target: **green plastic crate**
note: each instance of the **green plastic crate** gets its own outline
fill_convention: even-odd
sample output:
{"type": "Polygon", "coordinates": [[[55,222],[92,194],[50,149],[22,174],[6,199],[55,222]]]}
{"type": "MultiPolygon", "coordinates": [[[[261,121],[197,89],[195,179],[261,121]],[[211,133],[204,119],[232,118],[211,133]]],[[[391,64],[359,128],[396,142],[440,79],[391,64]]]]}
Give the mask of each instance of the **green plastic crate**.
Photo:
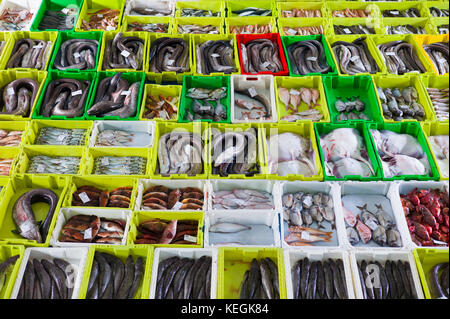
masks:
{"type": "MultiPolygon", "coordinates": [[[[178,123],[191,123],[185,119],[185,113],[192,111],[193,98],[187,97],[188,89],[193,88],[198,88],[215,89],[223,87],[227,87],[227,95],[220,100],[221,104],[225,106],[226,110],[226,119],[217,123],[230,123],[231,119],[230,110],[230,103],[231,105],[230,96],[230,76],[185,76],[183,80],[183,86],[181,95],[181,99],[179,111],[178,123]]],[[[215,121],[212,120],[204,119],[198,121],[211,123],[215,121]]],[[[212,105],[216,106],[217,102],[215,101],[209,101],[212,105]]]]}
{"type": "MultiPolygon", "coordinates": [[[[429,16],[428,11],[424,5],[424,3],[420,1],[404,1],[400,2],[391,2],[377,3],[378,9],[379,7],[380,16],[383,17],[383,11],[386,10],[391,10],[404,11],[411,8],[415,8],[420,11],[419,12],[422,18],[423,17],[427,17],[429,16]]],[[[408,19],[409,18],[400,17],[397,19],[404,19],[408,19]]]]}
{"type": "Polygon", "coordinates": [[[413,250],[413,255],[415,259],[422,286],[424,293],[426,299],[433,299],[437,297],[434,297],[429,285],[430,281],[430,273],[435,265],[442,263],[449,263],[449,251],[447,250],[428,248],[417,248],[413,250]]]}
{"type": "MultiPolygon", "coordinates": [[[[423,47],[423,45],[432,44],[432,43],[441,42],[447,43],[447,47],[448,46],[450,35],[448,34],[444,34],[442,35],[414,35],[412,40],[415,44],[417,43],[418,48],[416,52],[419,56],[419,58],[424,57],[426,60],[428,65],[425,66],[429,72],[433,72],[436,76],[440,74],[434,65],[429,55],[423,47]]],[[[443,74],[447,76],[450,73],[443,74]]]]}
{"type": "Polygon", "coordinates": [[[136,292],[134,299],[148,299],[149,295],[154,248],[152,247],[140,247],[132,245],[128,246],[104,245],[91,245],[89,250],[79,294],[77,299],[86,299],[87,290],[93,262],[96,251],[99,252],[111,254],[119,258],[125,265],[126,259],[131,255],[133,259],[135,263],[137,258],[142,257],[144,260],[144,274],[140,286],[136,292]]]}
{"type": "Polygon", "coordinates": [[[408,134],[416,138],[421,146],[429,162],[431,169],[431,176],[425,175],[406,175],[396,176],[389,178],[385,177],[382,168],[381,170],[382,180],[386,181],[405,180],[418,180],[422,181],[431,180],[439,180],[439,175],[438,170],[434,162],[424,134],[420,125],[418,122],[401,122],[399,123],[372,123],[367,125],[367,132],[369,136],[372,147],[375,150],[378,164],[380,168],[382,167],[382,163],[377,151],[376,145],[370,132],[371,129],[380,130],[388,130],[394,132],[398,134],[408,134]]]}
{"type": "Polygon", "coordinates": [[[35,16],[35,17],[30,29],[32,31],[59,31],[59,29],[51,29],[39,30],[39,26],[44,16],[46,11],[58,11],[65,8],[78,7],[78,12],[75,16],[73,28],[67,31],[74,30],[74,29],[79,16],[81,10],[82,4],[84,0],[42,0],[41,5],[35,16]]]}
{"type": "Polygon", "coordinates": [[[330,113],[331,123],[339,123],[338,118],[340,114],[336,108],[335,104],[338,99],[345,101],[349,100],[349,99],[358,97],[365,105],[365,109],[363,112],[369,119],[369,121],[360,119],[354,120],[348,120],[343,122],[383,122],[383,119],[380,113],[378,105],[373,82],[371,76],[360,76],[338,77],[324,76],[323,81],[324,87],[330,113]]]}
{"type": "Polygon", "coordinates": [[[98,31],[93,31],[91,32],[59,32],[59,34],[55,44],[55,48],[51,58],[49,66],[49,70],[59,70],[55,67],[55,63],[56,57],[63,43],[68,40],[75,39],[81,39],[98,40],[98,45],[97,52],[95,60],[95,67],[92,69],[81,70],[79,69],[68,69],[63,72],[84,72],[88,71],[92,72],[96,72],[98,65],[101,51],[102,37],[102,32],[98,31]]]}
{"type": "Polygon", "coordinates": [[[433,159],[438,170],[440,177],[441,180],[449,180],[449,177],[442,174],[442,171],[437,162],[435,154],[431,146],[429,139],[429,137],[437,135],[449,135],[449,123],[439,122],[428,122],[424,123],[420,123],[422,124],[422,129],[424,133],[429,148],[433,157],[433,159]]]}
{"type": "Polygon", "coordinates": [[[353,180],[365,182],[366,181],[377,181],[381,180],[382,174],[381,169],[378,162],[378,156],[372,145],[371,138],[367,129],[367,124],[360,122],[351,122],[344,124],[320,123],[314,123],[316,138],[318,145],[322,167],[323,169],[324,181],[342,181],[353,180]],[[364,141],[364,145],[367,150],[369,161],[371,164],[375,174],[370,177],[362,177],[358,175],[353,176],[349,175],[343,178],[339,178],[332,176],[327,175],[325,165],[325,161],[323,152],[322,148],[320,144],[320,136],[327,134],[334,130],[339,128],[353,128],[358,130],[364,141]]]}
{"type": "MultiPolygon", "coordinates": [[[[27,246],[48,247],[53,229],[55,225],[58,213],[67,190],[69,178],[60,176],[30,175],[17,175],[12,178],[10,183],[3,194],[3,200],[0,205],[0,240],[4,240],[11,244],[15,244],[27,246]],[[49,189],[56,193],[58,197],[58,201],[45,243],[38,243],[33,240],[29,240],[11,232],[16,229],[12,216],[12,212],[15,204],[19,197],[30,190],[41,188],[49,189]]],[[[37,222],[44,220],[47,215],[49,206],[44,203],[37,203],[33,205],[33,211],[37,222]]]]}
{"type": "MultiPolygon", "coordinates": [[[[0,42],[5,42],[2,49],[0,51],[0,61],[2,61],[7,58],[4,54],[6,50],[5,49],[9,46],[9,42],[11,41],[12,36],[12,32],[0,32],[0,42]]],[[[0,70],[3,70],[3,63],[0,62],[0,70]]]]}
{"type": "Polygon", "coordinates": [[[88,104],[91,94],[93,93],[95,80],[95,73],[91,72],[81,72],[77,73],[73,72],[67,72],[53,71],[49,72],[38,100],[33,112],[32,118],[34,119],[69,120],[84,120],[85,118],[86,107],[88,104]],[[90,81],[90,83],[84,104],[84,113],[80,116],[71,118],[69,117],[57,115],[52,115],[49,117],[45,117],[41,115],[41,109],[43,105],[48,86],[54,81],[59,79],[63,79],[65,78],[72,79],[76,79],[80,81],[90,81]]]}
{"type": "Polygon", "coordinates": [[[145,78],[145,74],[141,72],[136,72],[122,73],[121,77],[129,82],[130,85],[136,82],[141,82],[137,97],[136,109],[136,113],[134,116],[123,119],[118,116],[106,116],[102,117],[92,116],[88,115],[87,112],[95,103],[98,86],[103,78],[115,76],[116,72],[97,72],[94,82],[92,92],[87,104],[86,113],[85,119],[90,120],[120,120],[135,121],[139,120],[139,116],[144,86],[145,78]]]}
{"type": "Polygon", "coordinates": [[[24,246],[18,245],[8,245],[0,244],[0,263],[4,262],[7,259],[14,256],[19,255],[19,257],[13,265],[9,267],[8,271],[6,273],[6,279],[5,283],[3,287],[0,291],[0,299],[9,299],[13,289],[23,257],[25,249],[24,246]]]}

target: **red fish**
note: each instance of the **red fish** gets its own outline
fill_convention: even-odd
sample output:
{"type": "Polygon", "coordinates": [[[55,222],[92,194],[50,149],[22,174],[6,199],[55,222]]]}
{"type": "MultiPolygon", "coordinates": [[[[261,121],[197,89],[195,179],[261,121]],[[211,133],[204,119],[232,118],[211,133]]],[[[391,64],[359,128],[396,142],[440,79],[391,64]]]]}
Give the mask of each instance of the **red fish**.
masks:
{"type": "Polygon", "coordinates": [[[177,225],[177,220],[174,220],[170,222],[170,223],[165,229],[160,240],[159,240],[158,244],[170,244],[175,236],[176,235],[177,225]]]}

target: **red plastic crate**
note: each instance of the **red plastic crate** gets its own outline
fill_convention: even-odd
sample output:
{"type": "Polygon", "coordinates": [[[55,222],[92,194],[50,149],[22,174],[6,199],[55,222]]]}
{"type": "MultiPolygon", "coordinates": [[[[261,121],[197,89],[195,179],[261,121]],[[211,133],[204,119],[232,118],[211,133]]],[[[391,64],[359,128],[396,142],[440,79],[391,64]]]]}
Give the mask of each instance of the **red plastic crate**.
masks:
{"type": "Polygon", "coordinates": [[[266,74],[277,76],[289,76],[289,71],[281,40],[280,33],[271,33],[269,34],[241,34],[237,35],[237,41],[239,56],[242,71],[242,74],[247,75],[256,75],[253,73],[244,73],[242,54],[241,49],[241,43],[245,44],[253,40],[260,39],[268,39],[278,44],[280,59],[283,67],[283,71],[275,73],[268,71],[256,73],[259,75],[266,74]]]}

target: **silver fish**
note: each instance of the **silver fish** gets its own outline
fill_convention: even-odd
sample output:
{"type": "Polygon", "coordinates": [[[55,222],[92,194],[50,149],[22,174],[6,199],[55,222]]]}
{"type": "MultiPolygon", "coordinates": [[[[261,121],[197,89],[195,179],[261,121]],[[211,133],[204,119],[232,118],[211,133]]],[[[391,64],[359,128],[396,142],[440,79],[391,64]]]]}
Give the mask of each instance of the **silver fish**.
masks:
{"type": "Polygon", "coordinates": [[[390,247],[400,247],[402,246],[402,242],[400,233],[396,230],[394,229],[390,229],[386,231],[387,237],[387,242],[390,247]]]}
{"type": "Polygon", "coordinates": [[[349,227],[346,229],[347,233],[347,237],[351,245],[355,245],[360,241],[359,236],[357,232],[354,228],[349,227]]]}
{"type": "Polygon", "coordinates": [[[215,233],[235,233],[243,231],[249,230],[252,228],[249,226],[243,225],[235,223],[218,223],[210,227],[209,231],[215,233]]]}
{"type": "Polygon", "coordinates": [[[372,238],[377,244],[381,246],[385,246],[387,243],[387,236],[385,227],[379,226],[374,230],[373,231],[372,238]]]}
{"type": "Polygon", "coordinates": [[[394,221],[392,217],[383,209],[381,204],[379,205],[375,205],[378,210],[377,211],[375,214],[376,217],[380,225],[384,227],[384,228],[388,230],[394,225],[394,221]]]}
{"type": "Polygon", "coordinates": [[[363,223],[367,226],[373,231],[379,226],[379,223],[377,219],[372,213],[367,210],[367,204],[365,204],[365,205],[361,207],[357,206],[357,208],[361,210],[361,219],[363,223]]]}

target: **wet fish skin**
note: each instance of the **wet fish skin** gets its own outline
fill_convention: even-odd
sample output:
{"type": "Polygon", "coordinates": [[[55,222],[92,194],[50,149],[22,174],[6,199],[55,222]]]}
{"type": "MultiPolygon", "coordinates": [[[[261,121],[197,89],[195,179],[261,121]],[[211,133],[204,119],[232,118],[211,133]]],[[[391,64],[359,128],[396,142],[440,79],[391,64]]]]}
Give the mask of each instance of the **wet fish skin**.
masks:
{"type": "Polygon", "coordinates": [[[75,270],[70,263],[69,263],[63,259],[57,258],[53,258],[53,262],[57,267],[63,271],[66,277],[66,284],[68,289],[67,292],[67,299],[71,299],[74,288],[74,281],[73,281],[69,283],[68,281],[70,277],[71,279],[72,273],[72,271],[75,272],[75,270]]]}
{"type": "Polygon", "coordinates": [[[296,299],[300,299],[300,284],[302,265],[302,259],[298,260],[294,267],[292,271],[293,285],[293,291],[294,293],[293,298],[296,299]]]}
{"type": "Polygon", "coordinates": [[[334,290],[334,286],[333,281],[334,283],[333,277],[333,273],[331,269],[331,267],[328,261],[325,261],[323,264],[324,275],[325,281],[325,289],[326,297],[329,299],[334,299],[334,294],[335,296],[334,290]]]}
{"type": "Polygon", "coordinates": [[[264,259],[267,263],[270,269],[271,274],[271,278],[274,288],[274,298],[276,299],[280,299],[279,277],[277,265],[269,258],[264,259]]]}
{"type": "Polygon", "coordinates": [[[310,272],[311,264],[308,258],[304,258],[302,264],[301,274],[300,283],[300,289],[301,299],[307,299],[307,295],[310,272]]]}
{"type": "MultiPolygon", "coordinates": [[[[96,283],[99,273],[99,265],[96,259],[94,258],[92,266],[89,280],[88,284],[87,295],[88,296],[93,292],[95,281],[96,283]]],[[[98,285],[97,286],[98,288],[98,285]]]]}
{"type": "Polygon", "coordinates": [[[100,254],[97,254],[93,257],[97,260],[99,267],[99,291],[98,296],[101,298],[104,294],[109,283],[112,277],[112,269],[109,264],[104,257],[100,254]]]}
{"type": "Polygon", "coordinates": [[[270,277],[271,277],[271,272],[266,260],[262,259],[261,258],[259,265],[260,270],[261,274],[262,286],[269,300],[270,299],[274,299],[274,289],[272,281],[270,277]]]}
{"type": "Polygon", "coordinates": [[[396,262],[392,261],[391,263],[391,267],[394,280],[395,283],[397,288],[398,298],[401,299],[405,299],[407,298],[407,294],[406,289],[403,282],[401,273],[400,272],[396,262]]]}
{"type": "Polygon", "coordinates": [[[403,286],[405,289],[405,295],[406,299],[411,299],[412,297],[412,295],[411,288],[414,289],[414,287],[411,287],[409,282],[408,278],[403,262],[400,260],[399,259],[396,263],[397,268],[401,276],[401,281],[402,279],[403,286]]]}
{"type": "Polygon", "coordinates": [[[316,261],[315,261],[311,263],[309,279],[307,288],[306,299],[315,299],[316,295],[317,279],[317,266],[318,262],[316,261]]]}
{"type": "Polygon", "coordinates": [[[44,268],[44,267],[39,260],[35,259],[33,261],[35,271],[40,284],[41,290],[41,297],[44,299],[48,299],[50,298],[51,290],[51,280],[52,280],[50,276],[44,268]]]}
{"type": "Polygon", "coordinates": [[[243,282],[242,280],[240,291],[240,300],[249,299],[248,287],[248,283],[250,271],[249,270],[245,272],[243,282]]]}
{"type": "Polygon", "coordinates": [[[389,292],[389,282],[385,271],[385,267],[382,266],[380,262],[376,261],[375,263],[378,267],[380,272],[380,276],[381,292],[381,299],[387,299],[389,292]]]}
{"type": "Polygon", "coordinates": [[[388,297],[391,299],[399,299],[400,296],[398,296],[397,287],[394,277],[392,273],[392,269],[391,262],[390,260],[387,260],[385,264],[385,272],[388,282],[389,286],[388,297]]]}
{"type": "Polygon", "coordinates": [[[256,295],[257,289],[260,284],[261,277],[259,269],[259,264],[257,260],[253,259],[251,263],[251,265],[249,277],[249,299],[254,299],[255,295],[256,295]]]}
{"type": "Polygon", "coordinates": [[[126,260],[125,265],[125,269],[123,278],[122,283],[116,295],[116,299],[126,299],[131,288],[133,284],[133,282],[135,275],[135,267],[134,263],[133,258],[130,254],[126,260]]]}
{"type": "Polygon", "coordinates": [[[139,287],[141,283],[144,273],[144,262],[142,257],[138,257],[135,264],[134,277],[133,282],[129,291],[128,295],[128,299],[134,299],[134,298],[139,287]]]}
{"type": "Polygon", "coordinates": [[[194,281],[201,266],[204,262],[206,260],[207,256],[203,256],[196,260],[194,264],[189,271],[184,282],[184,299],[192,299],[193,295],[192,293],[194,281]]]}

